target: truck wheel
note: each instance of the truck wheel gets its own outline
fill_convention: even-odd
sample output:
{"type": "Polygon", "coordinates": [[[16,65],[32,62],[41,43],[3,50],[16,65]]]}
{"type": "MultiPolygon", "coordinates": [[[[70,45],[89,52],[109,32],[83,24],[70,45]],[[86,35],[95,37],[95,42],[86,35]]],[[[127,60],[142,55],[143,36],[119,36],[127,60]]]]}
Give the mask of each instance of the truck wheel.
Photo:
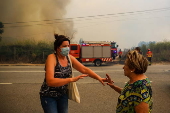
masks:
{"type": "Polygon", "coordinates": [[[95,62],[95,66],[101,66],[101,62],[102,64],[101,60],[96,60],[95,62]]]}

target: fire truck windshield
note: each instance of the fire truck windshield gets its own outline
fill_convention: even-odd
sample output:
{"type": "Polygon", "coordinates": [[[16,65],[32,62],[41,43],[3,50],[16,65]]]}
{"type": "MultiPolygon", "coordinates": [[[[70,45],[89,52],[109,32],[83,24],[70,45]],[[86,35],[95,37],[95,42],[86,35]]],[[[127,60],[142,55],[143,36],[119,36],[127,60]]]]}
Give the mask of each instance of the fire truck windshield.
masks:
{"type": "Polygon", "coordinates": [[[69,49],[73,50],[77,50],[77,46],[71,46],[71,48],[69,49]]]}
{"type": "Polygon", "coordinates": [[[116,43],[114,42],[115,43],[112,42],[111,44],[111,48],[116,48],[116,43]]]}

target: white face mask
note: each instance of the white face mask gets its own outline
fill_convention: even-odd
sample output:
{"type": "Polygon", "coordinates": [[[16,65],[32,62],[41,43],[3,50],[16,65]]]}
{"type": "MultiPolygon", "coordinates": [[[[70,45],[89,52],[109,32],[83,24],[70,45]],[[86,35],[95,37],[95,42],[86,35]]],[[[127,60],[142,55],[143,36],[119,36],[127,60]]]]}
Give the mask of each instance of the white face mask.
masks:
{"type": "Polygon", "coordinates": [[[63,56],[67,56],[69,54],[70,48],[68,47],[63,47],[65,48],[61,48],[61,52],[60,52],[63,56]]]}

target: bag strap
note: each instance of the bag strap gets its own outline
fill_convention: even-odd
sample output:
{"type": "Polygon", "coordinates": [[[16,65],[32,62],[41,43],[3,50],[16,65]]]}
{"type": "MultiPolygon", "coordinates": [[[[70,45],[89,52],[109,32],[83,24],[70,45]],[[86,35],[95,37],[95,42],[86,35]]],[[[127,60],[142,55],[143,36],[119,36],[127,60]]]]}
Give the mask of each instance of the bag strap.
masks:
{"type": "Polygon", "coordinates": [[[71,78],[72,77],[74,77],[73,71],[72,62],[69,55],[68,54],[68,59],[69,59],[72,72],[71,78]]]}

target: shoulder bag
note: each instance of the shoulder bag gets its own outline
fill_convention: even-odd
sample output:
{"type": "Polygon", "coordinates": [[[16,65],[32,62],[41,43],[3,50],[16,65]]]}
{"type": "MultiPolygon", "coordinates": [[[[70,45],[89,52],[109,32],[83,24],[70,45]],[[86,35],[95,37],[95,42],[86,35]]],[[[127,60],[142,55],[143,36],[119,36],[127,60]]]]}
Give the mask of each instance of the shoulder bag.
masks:
{"type": "MultiPolygon", "coordinates": [[[[68,97],[69,99],[78,103],[80,103],[80,97],[79,92],[77,87],[76,82],[70,82],[68,85],[68,97]]],[[[73,71],[72,62],[69,55],[68,56],[70,63],[72,71],[72,75],[71,73],[70,78],[73,77],[74,77],[73,71]]]]}

